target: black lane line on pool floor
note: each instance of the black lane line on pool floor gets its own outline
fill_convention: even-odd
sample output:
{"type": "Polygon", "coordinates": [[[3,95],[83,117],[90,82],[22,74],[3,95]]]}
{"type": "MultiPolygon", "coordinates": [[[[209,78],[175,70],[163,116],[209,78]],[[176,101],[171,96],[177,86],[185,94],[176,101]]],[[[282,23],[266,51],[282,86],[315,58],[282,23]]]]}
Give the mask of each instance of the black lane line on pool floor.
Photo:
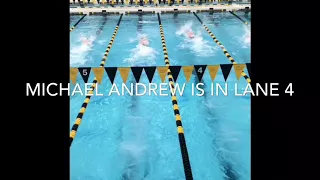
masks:
{"type": "MultiPolygon", "coordinates": [[[[194,67],[192,73],[194,76],[194,84],[203,83],[202,89],[206,89],[206,84],[203,79],[202,77],[200,81],[200,79],[198,74],[196,74],[200,72],[199,71],[200,68],[206,70],[206,66],[208,65],[193,65],[194,67]]],[[[230,163],[223,161],[219,161],[220,163],[224,168],[226,172],[224,173],[229,177],[236,177],[236,175],[234,174],[232,174],[232,167],[230,164],[230,163]]],[[[214,111],[206,106],[204,108],[205,113],[209,114],[208,115],[208,117],[216,117],[216,114],[213,112],[214,111]]],[[[203,97],[203,101],[206,103],[208,103],[208,100],[207,93],[204,93],[203,97]]],[[[177,18],[174,14],[174,21],[177,25],[177,18]]],[[[201,71],[202,74],[204,74],[204,70],[203,72],[201,71]]],[[[228,180],[227,177],[226,180],[228,180]]],[[[211,126],[210,127],[213,129],[211,126]]],[[[205,92],[207,92],[206,90],[205,92]]]]}
{"type": "Polygon", "coordinates": [[[248,22],[244,20],[236,14],[234,12],[230,11],[228,12],[231,13],[233,15],[245,24],[248,25],[248,22]]]}
{"type": "MultiPolygon", "coordinates": [[[[142,34],[143,26],[142,22],[143,18],[142,19],[142,14],[138,14],[137,34],[138,32],[140,36],[142,34]]],[[[131,96],[132,100],[131,110],[135,110],[137,102],[138,97],[136,96],[131,96]]],[[[134,84],[135,87],[136,82],[137,84],[135,77],[132,77],[130,81],[130,84],[134,84]]],[[[136,94],[136,88],[133,88],[133,94],[136,94]]],[[[138,43],[140,43],[140,39],[138,39],[138,43]]],[[[134,68],[138,68],[139,69],[139,68],[138,67],[134,67],[134,68]]],[[[141,71],[143,69],[141,68],[140,68],[141,71]]]]}
{"type": "MultiPolygon", "coordinates": [[[[231,56],[227,50],[222,44],[222,43],[219,42],[216,37],[205,24],[204,25],[202,21],[195,12],[193,12],[193,13],[209,34],[212,38],[217,45],[218,43],[218,46],[222,49],[225,56],[230,60],[232,64],[237,64],[233,58],[231,56]]],[[[250,82],[251,84],[251,80],[247,74],[243,71],[242,72],[241,76],[243,76],[249,84],[250,82]]]]}
{"type": "Polygon", "coordinates": [[[85,16],[86,18],[87,14],[85,14],[72,26],[74,27],[70,28],[70,31],[71,33],[80,22],[81,21],[84,19],[85,16]]]}
{"type": "MultiPolygon", "coordinates": [[[[143,163],[143,165],[139,163],[135,163],[136,158],[130,153],[129,153],[124,163],[125,163],[121,173],[121,180],[128,180],[140,178],[141,179],[145,179],[149,174],[149,167],[148,163],[143,163]],[[137,171],[141,172],[141,174],[133,173],[131,172],[137,172],[137,171]]],[[[136,94],[136,88],[133,88],[131,92],[135,95],[129,97],[131,101],[129,102],[131,103],[128,109],[131,116],[135,116],[138,111],[136,109],[138,102],[137,103],[138,97],[134,94],[136,94]]],[[[134,85],[139,82],[135,76],[135,72],[136,70],[141,71],[140,73],[140,77],[143,70],[143,67],[130,67],[134,77],[131,77],[129,80],[128,78],[129,84],[134,84],[134,85]]],[[[138,13],[137,32],[135,33],[141,33],[142,29],[142,23],[138,23],[142,21],[142,15],[138,13]]],[[[123,126],[122,128],[129,124],[127,124],[126,120],[131,120],[132,117],[128,116],[124,115],[126,116],[122,119],[123,126]]],[[[119,135],[123,141],[124,139],[122,130],[119,130],[119,135]]]]}
{"type": "Polygon", "coordinates": [[[251,22],[251,17],[247,16],[249,15],[244,15],[244,17],[247,21],[248,19],[248,22],[251,22]]]}
{"type": "Polygon", "coordinates": [[[96,32],[96,36],[100,35],[108,19],[107,20],[107,15],[103,15],[103,21],[96,32]]]}
{"type": "MultiPolygon", "coordinates": [[[[184,132],[181,119],[179,108],[176,95],[171,93],[170,93],[172,97],[172,103],[175,117],[176,121],[176,125],[177,127],[179,140],[181,153],[182,157],[185,175],[186,180],[193,180],[193,177],[190,162],[185,139],[184,132]]],[[[167,51],[165,39],[161,21],[160,15],[161,14],[157,13],[159,24],[163,50],[164,55],[165,65],[168,66],[167,74],[168,76],[168,80],[172,89],[174,89],[174,83],[172,74],[170,68],[170,64],[167,51]]]]}
{"type": "MultiPolygon", "coordinates": [[[[84,114],[86,110],[87,106],[90,101],[90,98],[93,96],[86,96],[86,97],[81,107],[80,111],[77,116],[76,120],[73,126],[72,127],[70,134],[70,148],[75,137],[78,129],[80,125],[84,114]]],[[[123,14],[121,14],[116,27],[110,41],[103,57],[101,62],[100,67],[104,67],[105,63],[107,59],[108,53],[109,53],[112,46],[115,38],[118,31],[123,14]]],[[[92,90],[88,92],[90,93],[87,94],[94,94],[94,90],[96,87],[97,82],[97,78],[95,76],[93,83],[92,81],[93,85],[91,87],[92,90]]],[[[80,73],[82,73],[81,71],[80,73]]]]}

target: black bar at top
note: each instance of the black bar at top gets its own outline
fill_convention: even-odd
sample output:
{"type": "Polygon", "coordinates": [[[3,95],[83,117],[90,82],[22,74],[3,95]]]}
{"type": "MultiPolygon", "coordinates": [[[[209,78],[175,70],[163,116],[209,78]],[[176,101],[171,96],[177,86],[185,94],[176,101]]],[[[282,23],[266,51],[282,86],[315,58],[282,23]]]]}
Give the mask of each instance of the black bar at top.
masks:
{"type": "Polygon", "coordinates": [[[199,21],[202,25],[203,23],[202,21],[195,12],[193,12],[193,13],[199,21]]]}
{"type": "Polygon", "coordinates": [[[161,25],[161,21],[159,13],[157,13],[159,25],[161,25]]]}
{"type": "Polygon", "coordinates": [[[79,23],[87,14],[84,14],[74,25],[73,27],[76,27],[79,23]]]}
{"type": "Polygon", "coordinates": [[[247,22],[240,17],[231,11],[228,12],[230,13],[236,17],[241,21],[244,23],[245,23],[247,22]]]}
{"type": "Polygon", "coordinates": [[[117,26],[119,26],[122,19],[123,14],[121,14],[117,24],[117,26]]]}

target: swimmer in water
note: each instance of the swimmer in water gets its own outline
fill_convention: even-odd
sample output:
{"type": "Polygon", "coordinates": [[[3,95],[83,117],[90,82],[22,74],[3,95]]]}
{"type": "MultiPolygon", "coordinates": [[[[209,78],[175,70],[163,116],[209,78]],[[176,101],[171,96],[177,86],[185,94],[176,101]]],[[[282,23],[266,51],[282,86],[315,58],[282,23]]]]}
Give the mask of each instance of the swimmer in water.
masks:
{"type": "Polygon", "coordinates": [[[186,33],[186,34],[189,39],[193,39],[194,38],[194,34],[192,30],[188,30],[186,33]]]}
{"type": "Polygon", "coordinates": [[[148,38],[144,37],[143,36],[140,40],[140,44],[144,46],[149,46],[149,42],[148,38]]]}
{"type": "Polygon", "coordinates": [[[246,44],[247,43],[251,43],[251,39],[250,35],[247,35],[245,39],[246,44]]]}
{"type": "Polygon", "coordinates": [[[88,39],[90,38],[81,37],[82,44],[85,45],[91,46],[92,44],[92,40],[88,39]]]}
{"type": "Polygon", "coordinates": [[[188,37],[189,39],[193,39],[194,37],[194,33],[191,31],[188,32],[188,37]]]}

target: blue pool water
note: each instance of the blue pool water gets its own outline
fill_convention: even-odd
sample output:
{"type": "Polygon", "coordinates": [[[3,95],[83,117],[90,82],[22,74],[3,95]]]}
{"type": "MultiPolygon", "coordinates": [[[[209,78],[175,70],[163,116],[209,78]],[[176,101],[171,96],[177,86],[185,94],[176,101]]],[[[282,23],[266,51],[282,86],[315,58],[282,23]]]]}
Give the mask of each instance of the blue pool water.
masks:
{"type": "MultiPolygon", "coordinates": [[[[107,95],[111,88],[111,84],[106,74],[98,90],[105,95],[101,97],[93,96],[91,99],[70,150],[70,158],[71,180],[107,179],[112,180],[128,179],[133,180],[176,180],[185,179],[175,120],[170,96],[127,96],[107,95]]],[[[177,95],[193,176],[197,180],[207,180],[211,179],[220,180],[229,179],[250,180],[250,96],[239,97],[232,94],[234,90],[230,84],[228,96],[210,96],[211,79],[207,69],[202,80],[205,85],[205,95],[200,97],[191,95],[191,83],[197,83],[196,77],[192,75],[190,82],[186,85],[184,95],[177,95]]],[[[161,42],[158,20],[156,15],[143,15],[141,20],[138,15],[124,15],[121,24],[105,65],[106,67],[161,66],[165,65],[161,42]],[[140,48],[137,39],[141,36],[147,36],[150,42],[149,48],[140,48]]],[[[213,65],[230,63],[221,50],[208,34],[193,14],[162,14],[161,18],[170,62],[171,65],[213,65]],[[191,27],[197,38],[193,41],[187,40],[180,32],[191,27]]],[[[106,16],[86,16],[70,34],[70,61],[71,67],[98,67],[110,40],[120,15],[110,15],[106,16]],[[81,37],[86,37],[92,40],[92,46],[82,46],[81,37]],[[104,22],[103,31],[97,35],[97,31],[104,22]]],[[[198,15],[226,48],[237,63],[245,63],[250,62],[250,29],[239,20],[229,13],[198,13],[198,15]]],[[[70,98],[70,128],[74,123],[85,97],[78,94],[70,98]]],[[[243,78],[237,80],[235,74],[232,69],[228,79],[229,84],[238,83],[241,90],[248,84],[243,78]]],[[[225,83],[220,69],[214,83],[225,83]]],[[[181,69],[177,82],[181,84],[187,82],[181,69]]],[[[148,84],[148,79],[144,71],[141,76],[140,83],[148,84]]],[[[70,28],[81,16],[70,16],[70,28]]],[[[114,82],[119,85],[123,82],[118,71],[114,82]]],[[[159,75],[155,73],[153,83],[161,83],[159,75]]],[[[127,84],[136,82],[130,72],[127,84]]],[[[82,78],[78,74],[77,83],[84,84],[82,78]]],[[[92,82],[94,77],[92,72],[88,82],[92,82]]],[[[242,18],[244,14],[238,13],[242,18]]]]}

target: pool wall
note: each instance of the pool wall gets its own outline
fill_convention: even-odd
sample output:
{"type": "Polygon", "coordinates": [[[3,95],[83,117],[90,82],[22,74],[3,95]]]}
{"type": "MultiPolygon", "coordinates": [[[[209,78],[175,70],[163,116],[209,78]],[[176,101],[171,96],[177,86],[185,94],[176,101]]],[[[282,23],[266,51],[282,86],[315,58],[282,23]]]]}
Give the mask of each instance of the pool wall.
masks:
{"type": "Polygon", "coordinates": [[[159,7],[151,6],[125,6],[103,7],[98,7],[70,8],[70,14],[86,14],[88,15],[100,13],[113,13],[118,14],[139,13],[143,12],[146,13],[158,13],[179,12],[206,12],[204,11],[213,12],[235,11],[246,11],[244,10],[250,11],[252,5],[248,4],[234,4],[230,5],[226,4],[215,4],[195,5],[197,6],[189,5],[183,5],[179,4],[181,5],[169,6],[157,6],[159,7]]]}

